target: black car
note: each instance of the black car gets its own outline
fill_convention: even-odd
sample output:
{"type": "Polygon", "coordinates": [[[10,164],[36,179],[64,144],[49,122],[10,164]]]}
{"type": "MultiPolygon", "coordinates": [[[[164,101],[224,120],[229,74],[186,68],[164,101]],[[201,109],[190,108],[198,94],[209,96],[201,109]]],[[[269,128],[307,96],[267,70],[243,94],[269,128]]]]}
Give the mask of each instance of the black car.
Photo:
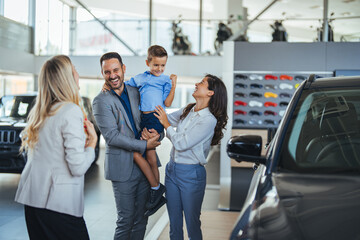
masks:
{"type": "Polygon", "coordinates": [[[250,88],[254,89],[255,88],[261,89],[263,86],[264,85],[254,83],[252,84],[250,84],[250,88]]]}
{"type": "Polygon", "coordinates": [[[253,162],[256,170],[252,179],[246,200],[231,235],[231,239],[334,239],[360,239],[360,94],[360,77],[342,77],[317,79],[312,75],[298,87],[274,136],[267,148],[265,156],[261,156],[262,141],[260,136],[252,135],[235,136],[229,140],[227,148],[228,155],[238,161],[253,162]]]}
{"type": "Polygon", "coordinates": [[[236,83],[235,86],[235,88],[245,88],[243,89],[247,88],[247,85],[242,83],[236,83]]]}
{"type": "Polygon", "coordinates": [[[254,92],[250,92],[249,96],[253,98],[253,97],[260,98],[262,97],[262,94],[254,92]]]}
{"type": "MultiPolygon", "coordinates": [[[[21,143],[20,133],[25,128],[28,114],[34,105],[37,94],[20,95],[5,95],[0,100],[0,172],[7,173],[21,173],[27,161],[27,157],[25,153],[19,154],[19,150],[21,143]]],[[[90,121],[94,124],[98,137],[98,141],[95,150],[95,162],[99,155],[99,151],[100,131],[96,125],[92,110],[90,98],[82,97],[83,107],[90,121]]]]}
{"type": "Polygon", "coordinates": [[[240,79],[244,80],[248,79],[248,76],[246,75],[240,74],[236,74],[235,77],[235,79],[240,79]]]}

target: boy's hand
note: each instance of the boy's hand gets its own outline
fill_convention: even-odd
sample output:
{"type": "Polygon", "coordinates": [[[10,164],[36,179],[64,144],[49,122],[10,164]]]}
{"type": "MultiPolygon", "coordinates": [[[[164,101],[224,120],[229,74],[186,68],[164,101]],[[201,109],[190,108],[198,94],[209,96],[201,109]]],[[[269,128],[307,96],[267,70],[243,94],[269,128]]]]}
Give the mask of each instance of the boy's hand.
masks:
{"type": "Polygon", "coordinates": [[[177,79],[177,75],[173,74],[172,75],[171,73],[170,78],[172,81],[172,88],[175,88],[176,87],[177,79]]]}
{"type": "Polygon", "coordinates": [[[111,89],[105,82],[104,84],[101,91],[103,92],[107,92],[111,90],[111,89]]]}

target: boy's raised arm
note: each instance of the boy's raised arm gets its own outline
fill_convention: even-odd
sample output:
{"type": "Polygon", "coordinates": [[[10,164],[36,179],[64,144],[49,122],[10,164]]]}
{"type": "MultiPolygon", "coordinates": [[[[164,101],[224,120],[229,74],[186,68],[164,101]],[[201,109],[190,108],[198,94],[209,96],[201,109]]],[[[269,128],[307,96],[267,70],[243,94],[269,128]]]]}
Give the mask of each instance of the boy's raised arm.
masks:
{"type": "Polygon", "coordinates": [[[164,102],[164,104],[166,107],[170,107],[172,103],[174,98],[176,85],[177,81],[177,75],[173,74],[172,75],[171,73],[170,78],[172,82],[172,86],[170,91],[167,97],[164,102]]]}

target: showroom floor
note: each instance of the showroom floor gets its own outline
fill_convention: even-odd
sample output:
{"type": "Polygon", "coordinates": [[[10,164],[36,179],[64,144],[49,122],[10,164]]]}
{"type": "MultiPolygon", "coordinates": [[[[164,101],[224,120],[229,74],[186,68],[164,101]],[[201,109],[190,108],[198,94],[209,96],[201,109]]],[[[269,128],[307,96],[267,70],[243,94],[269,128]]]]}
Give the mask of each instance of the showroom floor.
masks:
{"type": "MultiPolygon", "coordinates": [[[[84,216],[89,232],[90,238],[97,240],[106,240],[113,239],[116,217],[116,212],[111,183],[104,179],[103,171],[104,149],[102,148],[98,162],[90,168],[85,178],[85,211],[84,216]]],[[[213,236],[213,239],[227,239],[230,233],[231,228],[236,219],[238,213],[230,212],[222,212],[217,210],[219,195],[219,160],[215,151],[214,157],[210,158],[209,164],[207,166],[207,174],[208,182],[203,205],[202,223],[202,228],[205,235],[213,236]],[[227,224],[218,225],[225,222],[221,220],[217,223],[209,219],[216,219],[218,215],[219,219],[227,219],[227,224]],[[216,231],[218,235],[212,234],[216,231]],[[219,228],[217,232],[216,227],[219,228]]],[[[20,176],[19,174],[0,174],[0,240],[24,240],[28,239],[23,210],[23,206],[13,201],[20,176]]],[[[162,207],[159,211],[150,217],[148,225],[145,239],[151,240],[160,239],[167,239],[168,225],[168,220],[166,208],[162,207]]],[[[166,139],[164,139],[161,146],[159,146],[157,151],[163,165],[160,169],[161,180],[163,183],[164,177],[164,167],[169,158],[169,153],[171,146],[170,142],[166,139]]]]}

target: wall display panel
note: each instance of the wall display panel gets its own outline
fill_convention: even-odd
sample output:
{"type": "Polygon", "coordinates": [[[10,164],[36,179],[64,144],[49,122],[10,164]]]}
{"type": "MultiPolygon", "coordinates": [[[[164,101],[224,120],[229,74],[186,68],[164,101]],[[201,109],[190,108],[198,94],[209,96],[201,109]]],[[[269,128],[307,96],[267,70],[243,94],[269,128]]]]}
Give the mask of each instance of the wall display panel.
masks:
{"type": "Polygon", "coordinates": [[[248,71],[234,71],[233,104],[233,128],[236,129],[246,128],[257,129],[276,128],[280,122],[283,116],[291,98],[296,89],[302,82],[308,78],[310,74],[315,74],[319,77],[329,77],[333,76],[333,72],[292,72],[248,71]]]}

